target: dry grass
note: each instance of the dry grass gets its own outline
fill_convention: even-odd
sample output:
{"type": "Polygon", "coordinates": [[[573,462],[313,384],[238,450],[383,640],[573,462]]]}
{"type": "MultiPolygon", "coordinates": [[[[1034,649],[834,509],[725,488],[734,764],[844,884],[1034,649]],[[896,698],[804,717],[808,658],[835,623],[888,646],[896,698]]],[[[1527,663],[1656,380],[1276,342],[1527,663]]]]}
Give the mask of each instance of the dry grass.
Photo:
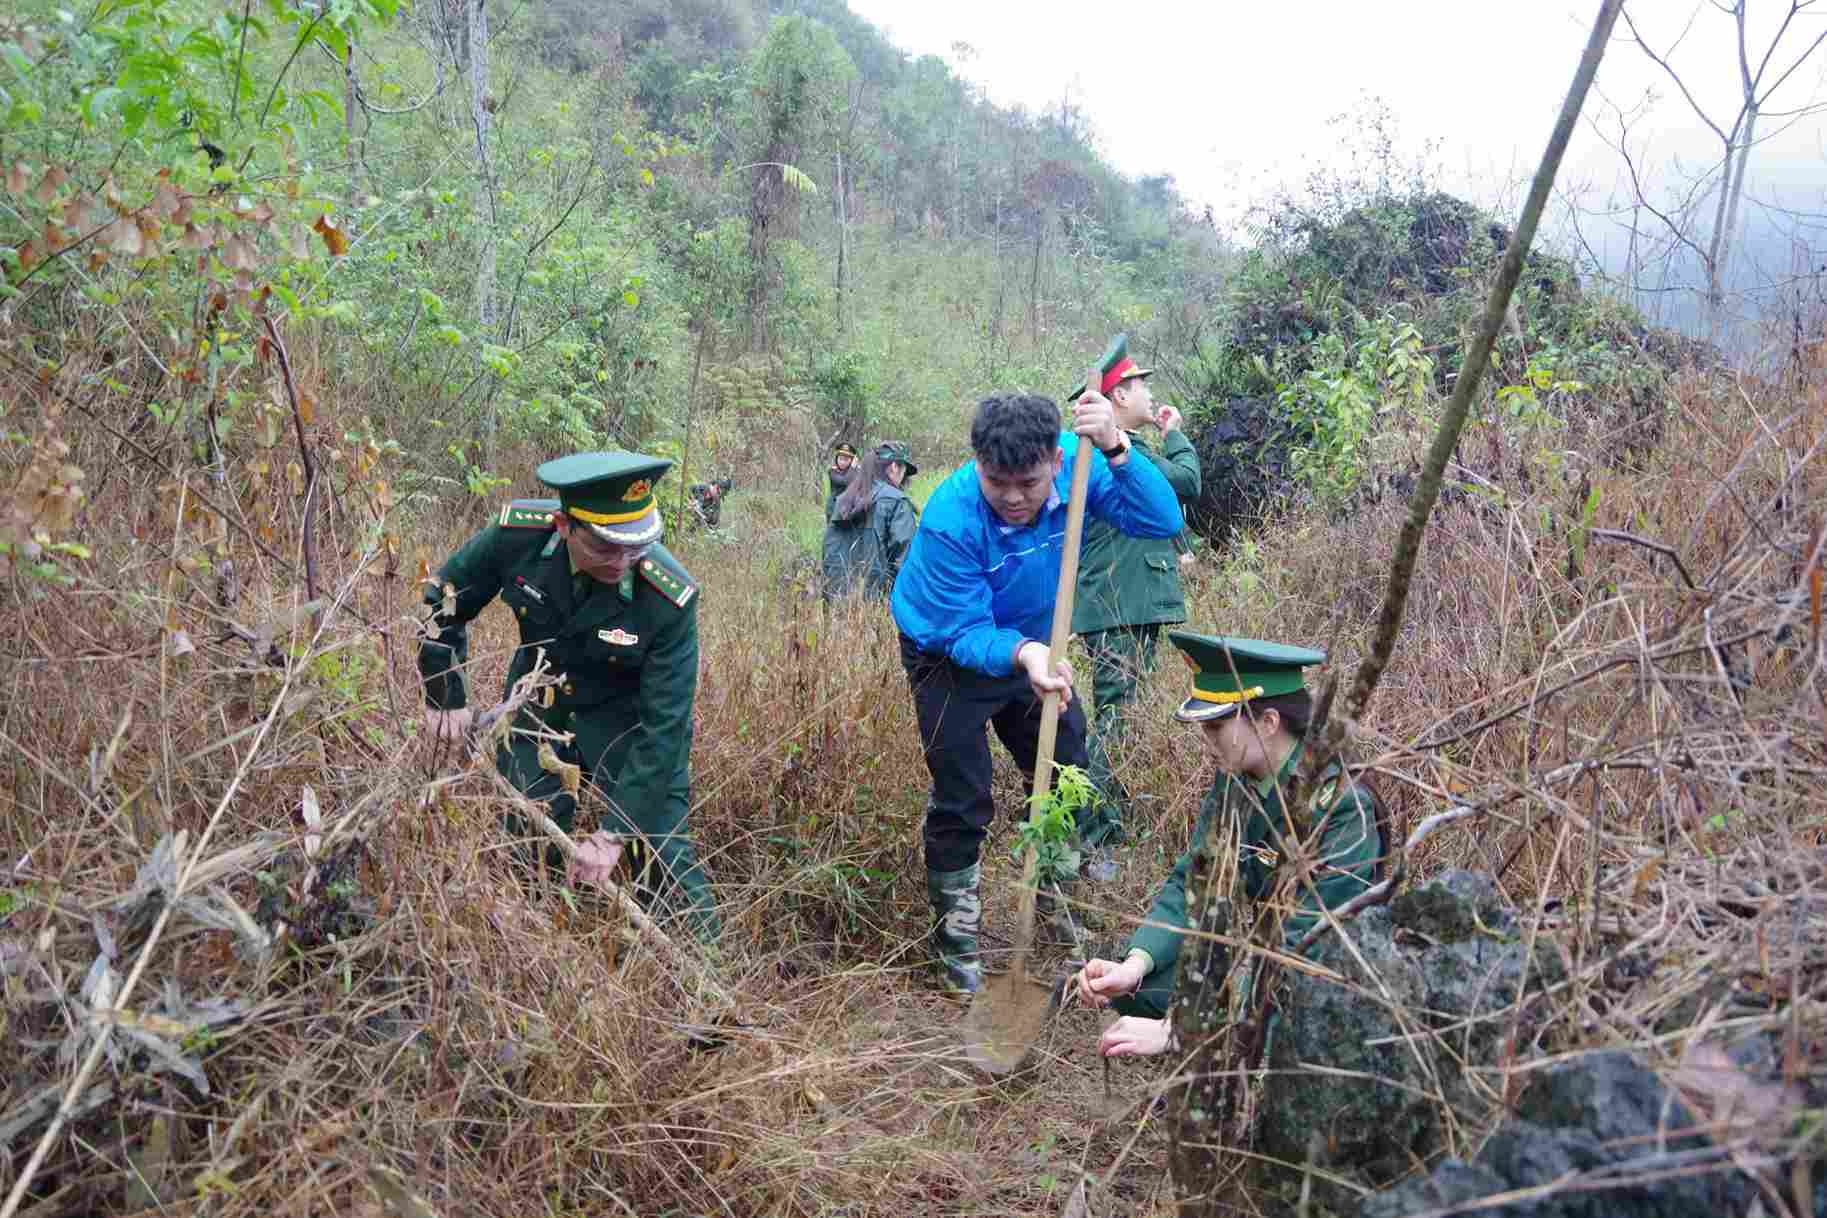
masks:
{"type": "MultiPolygon", "coordinates": [[[[123,979],[148,941],[145,970],[124,1005],[198,1070],[209,1091],[133,1041],[93,1075],[110,1093],[64,1128],[29,1187],[26,1213],[381,1213],[388,1169],[440,1214],[831,1215],[1057,1213],[1081,1171],[1114,1173],[1097,1212],[1168,1213],[1162,1139],[1140,1114],[1105,1123],[1093,1014],[1069,1010],[1055,1025],[1037,1074],[990,1087],[965,1068],[953,1036],[958,1012],[921,988],[926,909],[918,841],[927,788],[891,626],[879,605],[823,612],[782,532],[792,505],[750,488],[729,500],[725,536],[682,539],[675,548],[705,585],[693,796],[695,829],[724,906],[729,973],[744,1021],[714,1053],[692,1047],[705,1008],[595,907],[574,908],[505,864],[489,782],[416,735],[409,555],[447,552],[476,522],[429,514],[412,528],[391,577],[355,503],[339,503],[323,544],[333,607],[315,634],[290,571],[231,534],[243,592],[225,608],[201,550],[165,478],[91,440],[74,459],[109,474],[91,504],[98,553],[73,588],[23,584],[6,591],[4,862],[0,960],[7,995],[0,1124],[74,1078],[91,1023],[83,988],[105,951],[123,979]],[[201,865],[154,939],[158,899],[119,904],[160,841],[182,830],[201,865]],[[286,920],[287,936],[264,952],[226,900],[286,920]],[[308,858],[301,810],[307,785],[323,814],[308,858]],[[259,663],[270,634],[281,664],[259,663]],[[174,655],[177,628],[198,650],[174,655]]],[[[1456,803],[1478,812],[1425,846],[1419,872],[1464,865],[1497,872],[1574,966],[1539,1039],[1489,1068],[1493,1098],[1511,1097],[1533,1064],[1581,1045],[1635,1044],[1671,1067],[1700,1068],[1698,1029],[1775,1030],[1798,1085],[1820,1070],[1826,744],[1818,599],[1826,419],[1818,389],[1694,382],[1675,387],[1666,442],[1637,473],[1607,469],[1599,434],[1469,435],[1492,490],[1444,504],[1433,526],[1400,650],[1360,734],[1401,824],[1456,803]],[[1594,525],[1671,547],[1696,588],[1645,545],[1590,536],[1570,570],[1569,536],[1596,487],[1594,525]]],[[[1200,627],[1316,642],[1353,664],[1367,639],[1400,506],[1391,500],[1335,521],[1283,526],[1196,570],[1192,600],[1200,627]]],[[[1172,657],[1150,683],[1125,778],[1148,798],[1131,864],[1103,901],[1113,947],[1183,845],[1204,784],[1192,735],[1166,719],[1184,678],[1172,657]]],[[[492,609],[476,636],[477,691],[493,691],[512,642],[508,622],[492,609]]],[[[1009,923],[1007,821],[988,845],[991,932],[1009,923]]],[[[46,1125],[13,1130],[0,1185],[10,1190],[46,1125]]],[[[1144,1101],[1160,1070],[1128,1064],[1115,1072],[1123,1096],[1144,1101]]],[[[297,545],[296,521],[279,512],[272,545],[297,545]]]]}

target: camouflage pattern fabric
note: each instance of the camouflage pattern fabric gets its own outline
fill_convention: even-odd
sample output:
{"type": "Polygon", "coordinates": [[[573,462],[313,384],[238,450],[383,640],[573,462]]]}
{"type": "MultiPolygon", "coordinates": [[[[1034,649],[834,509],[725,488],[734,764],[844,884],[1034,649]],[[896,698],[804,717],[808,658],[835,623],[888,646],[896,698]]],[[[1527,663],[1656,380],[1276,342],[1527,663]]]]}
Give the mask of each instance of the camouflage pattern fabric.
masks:
{"type": "Polygon", "coordinates": [[[981,905],[978,893],[981,865],[974,864],[964,869],[948,872],[927,870],[928,895],[935,917],[932,941],[945,988],[962,993],[975,993],[981,982],[981,967],[978,951],[978,935],[981,922],[981,905]]]}

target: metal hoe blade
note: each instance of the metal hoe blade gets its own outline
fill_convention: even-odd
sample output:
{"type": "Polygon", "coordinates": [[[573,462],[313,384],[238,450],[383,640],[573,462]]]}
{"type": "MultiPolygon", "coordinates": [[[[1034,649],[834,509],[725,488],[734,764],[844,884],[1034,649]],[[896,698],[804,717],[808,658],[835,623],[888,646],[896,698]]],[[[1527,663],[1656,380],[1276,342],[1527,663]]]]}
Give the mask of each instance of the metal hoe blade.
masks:
{"type": "Polygon", "coordinates": [[[1054,987],[1040,984],[1027,975],[1025,968],[985,977],[964,1022],[964,1050],[967,1058],[986,1074],[1001,1075],[1015,1071],[1027,1060],[1052,1010],[1057,991],[1054,987]]]}

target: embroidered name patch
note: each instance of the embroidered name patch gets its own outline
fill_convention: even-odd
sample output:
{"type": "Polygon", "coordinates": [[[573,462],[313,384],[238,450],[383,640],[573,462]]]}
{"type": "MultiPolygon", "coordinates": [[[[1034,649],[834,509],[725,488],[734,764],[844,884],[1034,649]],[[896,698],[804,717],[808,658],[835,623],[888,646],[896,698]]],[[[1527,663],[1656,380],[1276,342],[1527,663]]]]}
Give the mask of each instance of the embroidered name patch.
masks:
{"type": "Polygon", "coordinates": [[[599,630],[596,635],[607,644],[626,646],[638,643],[639,637],[618,627],[614,629],[599,630]]]}

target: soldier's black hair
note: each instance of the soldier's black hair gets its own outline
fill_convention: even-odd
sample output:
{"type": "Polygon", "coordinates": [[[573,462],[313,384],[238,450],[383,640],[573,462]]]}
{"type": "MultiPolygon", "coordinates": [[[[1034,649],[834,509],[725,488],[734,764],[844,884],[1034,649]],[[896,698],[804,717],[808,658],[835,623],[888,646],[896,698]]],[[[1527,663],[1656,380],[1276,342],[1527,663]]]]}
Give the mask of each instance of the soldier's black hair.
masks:
{"type": "Polygon", "coordinates": [[[1061,417],[1057,405],[1050,399],[1038,396],[1013,394],[986,398],[979,403],[973,421],[970,438],[971,447],[980,465],[1007,473],[1025,470],[1043,461],[1050,463],[1059,447],[1061,417]]]}
{"type": "MultiPolygon", "coordinates": [[[[1369,796],[1381,848],[1372,868],[1371,883],[1381,882],[1387,875],[1390,844],[1394,840],[1388,800],[1368,767],[1348,767],[1349,781],[1356,790],[1369,796]]],[[[1247,705],[1251,713],[1259,715],[1265,710],[1274,709],[1280,714],[1282,724],[1297,739],[1304,741],[1311,727],[1314,705],[1310,692],[1304,688],[1290,693],[1252,699],[1247,705]]]]}
{"type": "Polygon", "coordinates": [[[1303,688],[1289,693],[1251,699],[1247,704],[1250,713],[1259,717],[1266,710],[1274,710],[1278,712],[1282,724],[1295,738],[1304,740],[1311,725],[1314,708],[1313,700],[1309,691],[1303,688]]]}

